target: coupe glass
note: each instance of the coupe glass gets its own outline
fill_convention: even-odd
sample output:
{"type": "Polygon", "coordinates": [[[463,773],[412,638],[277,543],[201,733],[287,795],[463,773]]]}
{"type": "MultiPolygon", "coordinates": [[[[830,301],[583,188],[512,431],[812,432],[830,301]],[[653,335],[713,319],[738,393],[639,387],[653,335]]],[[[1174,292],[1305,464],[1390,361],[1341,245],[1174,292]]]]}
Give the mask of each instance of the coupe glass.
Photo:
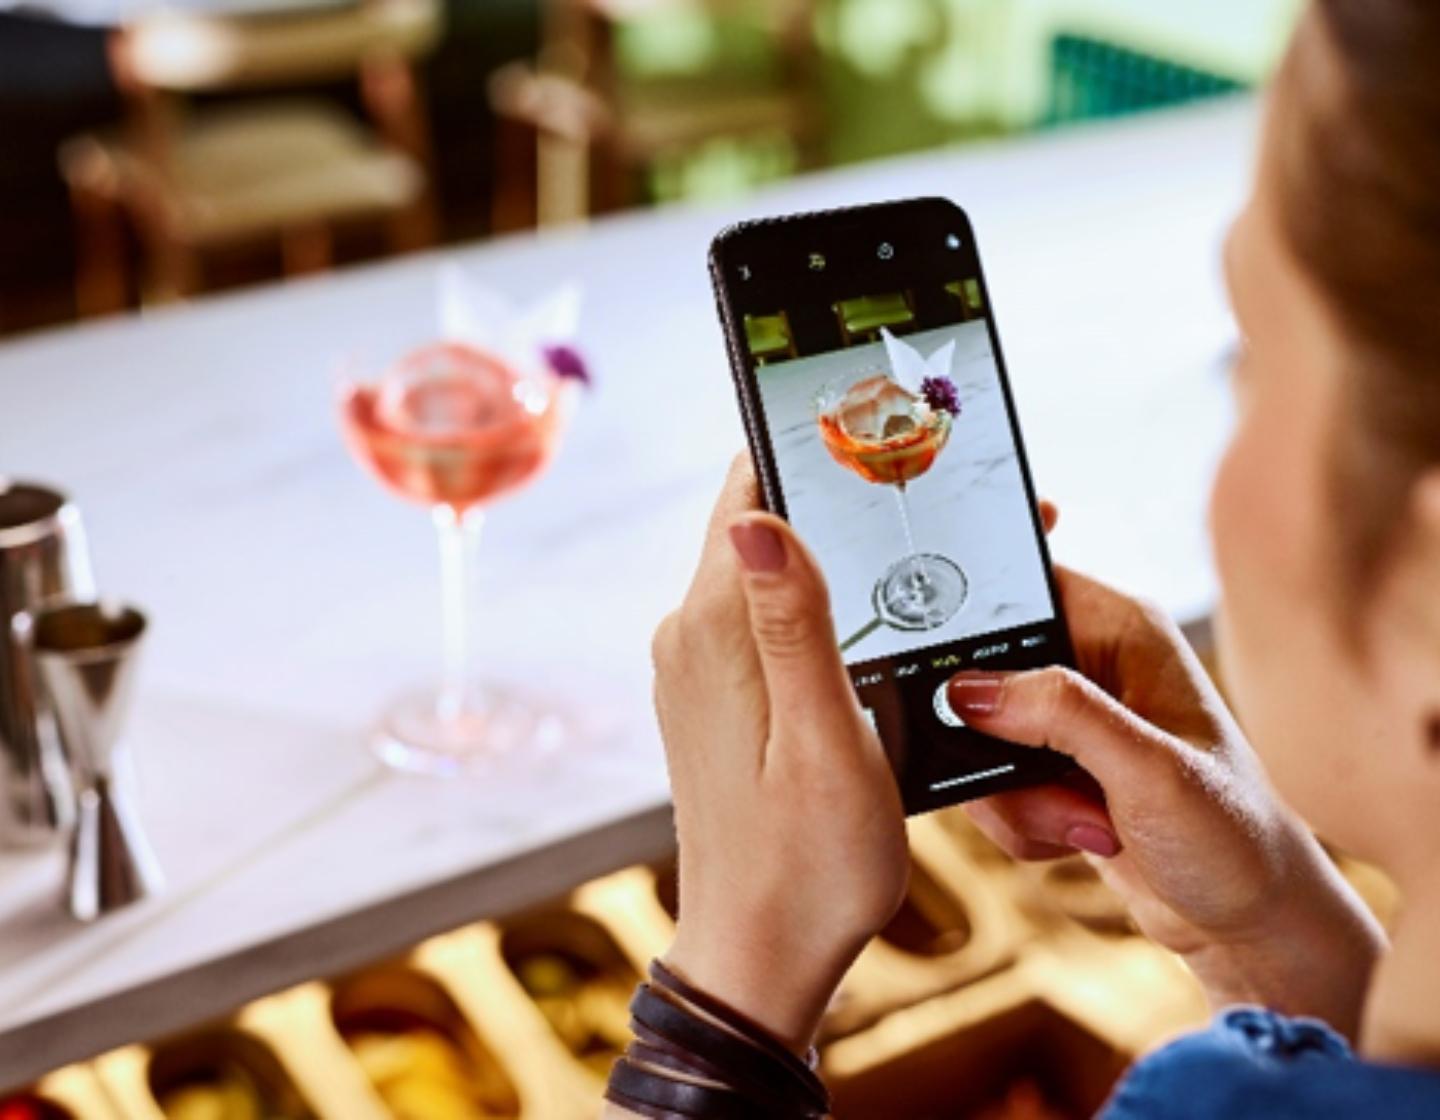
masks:
{"type": "Polygon", "coordinates": [[[501,755],[553,746],[563,737],[563,720],[528,697],[478,677],[474,671],[472,633],[475,557],[486,505],[531,481],[553,458],[568,410],[571,383],[546,370],[520,371],[495,356],[464,344],[440,343],[411,352],[371,384],[351,379],[341,385],[339,404],[342,427],[351,452],[392,494],[431,509],[440,544],[444,649],[440,685],[405,696],[384,712],[373,739],[379,757],[395,768],[441,774],[485,769],[501,755]]]}
{"type": "Polygon", "coordinates": [[[922,397],[907,390],[882,371],[869,370],[830,381],[815,396],[817,422],[826,448],[837,463],[869,482],[893,487],[906,543],[906,554],[879,576],[872,595],[877,619],[895,629],[913,631],[934,629],[946,623],[962,608],[968,596],[968,579],[959,565],[944,555],[920,552],[916,545],[907,487],[930,469],[948,444],[952,426],[951,413],[930,407],[922,397]]]}

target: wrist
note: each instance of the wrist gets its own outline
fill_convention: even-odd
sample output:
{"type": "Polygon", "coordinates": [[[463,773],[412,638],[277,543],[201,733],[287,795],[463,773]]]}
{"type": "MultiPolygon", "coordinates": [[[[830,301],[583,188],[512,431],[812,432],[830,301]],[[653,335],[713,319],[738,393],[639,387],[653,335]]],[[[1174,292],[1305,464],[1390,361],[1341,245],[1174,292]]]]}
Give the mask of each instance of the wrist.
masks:
{"type": "Polygon", "coordinates": [[[1356,1036],[1372,971],[1387,944],[1383,928],[1317,845],[1315,866],[1289,898],[1278,896],[1262,929],[1244,935],[1214,942],[1184,956],[1188,966],[1201,982],[1213,1007],[1239,1003],[1256,1003],[1288,1015],[1300,1015],[1319,1018],[1350,1039],[1356,1036]]]}
{"type": "Polygon", "coordinates": [[[820,1023],[833,995],[861,946],[833,954],[786,949],[778,938],[730,938],[723,941],[697,937],[682,923],[663,961],[691,983],[755,1023],[794,1052],[803,1056],[814,1043],[820,1023]]]}

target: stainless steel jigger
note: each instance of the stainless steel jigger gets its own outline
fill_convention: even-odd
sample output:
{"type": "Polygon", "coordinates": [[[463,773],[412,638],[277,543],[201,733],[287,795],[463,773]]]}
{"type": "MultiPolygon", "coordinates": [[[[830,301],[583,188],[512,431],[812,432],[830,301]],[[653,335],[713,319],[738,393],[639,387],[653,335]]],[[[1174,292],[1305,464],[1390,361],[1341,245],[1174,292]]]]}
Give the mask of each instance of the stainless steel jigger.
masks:
{"type": "Polygon", "coordinates": [[[59,722],[76,796],[77,819],[70,850],[68,904],[74,917],[87,921],[158,891],[163,883],[159,866],[137,820],[131,801],[133,782],[131,756],[122,746],[121,731],[131,703],[140,641],[147,625],[144,615],[132,608],[93,602],[66,602],[43,607],[18,620],[17,633],[29,649],[59,722]]]}
{"type": "Polygon", "coordinates": [[[77,509],[57,490],[0,476],[0,847],[36,847],[47,845],[70,832],[74,818],[73,792],[55,722],[26,654],[12,638],[12,619],[54,598],[84,599],[93,595],[93,580],[82,522],[77,509]]]}

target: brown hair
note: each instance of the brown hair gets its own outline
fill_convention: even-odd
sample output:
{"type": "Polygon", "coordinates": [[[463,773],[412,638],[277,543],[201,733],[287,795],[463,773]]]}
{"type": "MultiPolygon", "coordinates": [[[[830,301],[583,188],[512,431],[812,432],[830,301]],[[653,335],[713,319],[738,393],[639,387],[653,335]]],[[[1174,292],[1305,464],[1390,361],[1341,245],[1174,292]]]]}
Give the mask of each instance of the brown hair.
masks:
{"type": "Polygon", "coordinates": [[[1411,484],[1426,466],[1440,461],[1440,4],[1432,0],[1314,0],[1289,53],[1278,85],[1275,166],[1284,238],[1317,289],[1351,354],[1335,445],[1334,481],[1350,575],[1363,579],[1375,572],[1405,522],[1411,484]]]}

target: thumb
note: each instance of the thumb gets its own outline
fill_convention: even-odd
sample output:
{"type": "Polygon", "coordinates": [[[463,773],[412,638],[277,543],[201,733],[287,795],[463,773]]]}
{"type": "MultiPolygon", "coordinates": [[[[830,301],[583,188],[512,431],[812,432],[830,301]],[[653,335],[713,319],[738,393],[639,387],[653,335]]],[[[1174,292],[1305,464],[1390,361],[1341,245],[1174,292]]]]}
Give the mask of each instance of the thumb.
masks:
{"type": "Polygon", "coordinates": [[[1171,736],[1140,718],[1080,673],[1060,665],[1010,674],[965,672],[952,676],[947,688],[947,699],[966,724],[982,732],[1020,745],[1045,746],[1072,758],[1098,781],[1108,797],[1123,796],[1128,792],[1157,780],[1177,761],[1171,736]]]}
{"type": "Polygon", "coordinates": [[[782,519],[766,513],[747,513],[731,522],[727,531],[741,566],[751,629],[773,711],[823,719],[829,712],[848,711],[854,696],[841,658],[829,609],[828,592],[821,573],[812,556],[782,519]]]}

